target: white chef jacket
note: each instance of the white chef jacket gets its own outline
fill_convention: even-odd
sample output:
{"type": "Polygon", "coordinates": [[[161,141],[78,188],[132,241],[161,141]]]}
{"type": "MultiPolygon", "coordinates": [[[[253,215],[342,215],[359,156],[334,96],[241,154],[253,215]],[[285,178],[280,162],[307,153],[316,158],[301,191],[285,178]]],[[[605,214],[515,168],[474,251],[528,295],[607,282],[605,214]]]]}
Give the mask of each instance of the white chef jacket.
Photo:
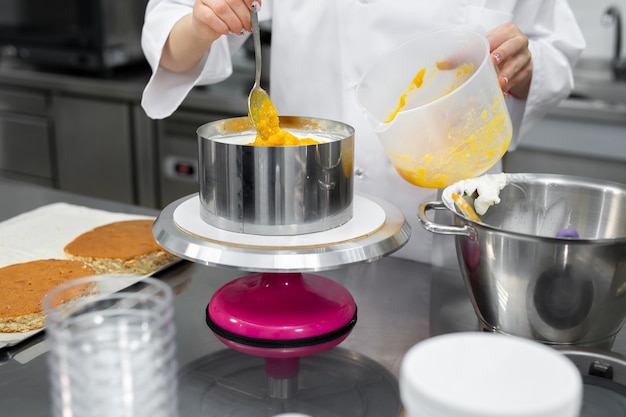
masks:
{"type": "MultiPolygon", "coordinates": [[[[486,31],[506,22],[513,22],[528,36],[533,62],[533,77],[528,99],[521,100],[508,96],[506,101],[514,125],[514,137],[510,149],[514,149],[520,138],[553,106],[569,94],[573,86],[572,68],[584,47],[584,39],[566,0],[264,0],[259,18],[272,20],[270,95],[280,114],[325,118],[343,122],[355,127],[355,192],[377,196],[392,203],[402,210],[412,229],[412,236],[408,244],[394,255],[429,263],[431,259],[432,235],[419,225],[416,214],[419,203],[437,199],[437,190],[420,188],[402,180],[390,163],[381,145],[365,119],[356,99],[355,89],[361,77],[377,59],[402,42],[430,31],[463,25],[479,26],[486,31]]],[[[151,118],[164,118],[174,112],[194,85],[209,84],[225,80],[232,72],[231,53],[241,46],[246,37],[234,34],[222,37],[214,43],[194,70],[180,75],[158,67],[162,49],[172,26],[184,15],[190,13],[193,0],[151,0],[147,7],[142,39],[143,51],[154,72],[144,91],[141,105],[151,118]]]]}

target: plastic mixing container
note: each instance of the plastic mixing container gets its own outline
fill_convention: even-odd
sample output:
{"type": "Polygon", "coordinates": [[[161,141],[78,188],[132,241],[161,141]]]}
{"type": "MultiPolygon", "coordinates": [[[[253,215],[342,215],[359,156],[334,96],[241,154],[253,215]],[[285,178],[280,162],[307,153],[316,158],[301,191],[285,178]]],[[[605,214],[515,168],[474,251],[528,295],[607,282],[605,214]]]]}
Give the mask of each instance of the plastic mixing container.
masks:
{"type": "Polygon", "coordinates": [[[503,95],[497,79],[496,69],[491,60],[488,42],[484,35],[471,28],[456,28],[426,34],[402,44],[391,51],[364,74],[357,87],[357,100],[370,124],[382,143],[394,167],[403,178],[414,185],[431,188],[442,188],[460,180],[481,175],[498,162],[506,152],[512,137],[512,126],[503,95]]]}

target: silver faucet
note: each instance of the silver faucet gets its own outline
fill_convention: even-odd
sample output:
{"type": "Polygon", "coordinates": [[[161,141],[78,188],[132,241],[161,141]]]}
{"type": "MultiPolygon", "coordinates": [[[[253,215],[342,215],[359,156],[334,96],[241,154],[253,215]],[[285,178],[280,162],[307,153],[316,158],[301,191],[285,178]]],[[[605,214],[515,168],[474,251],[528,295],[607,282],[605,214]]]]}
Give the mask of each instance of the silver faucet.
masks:
{"type": "Polygon", "coordinates": [[[612,69],[615,79],[618,80],[626,81],[626,63],[621,57],[622,27],[622,18],[620,9],[617,6],[613,5],[606,9],[602,16],[602,23],[607,26],[613,24],[615,25],[614,53],[611,62],[612,69]]]}

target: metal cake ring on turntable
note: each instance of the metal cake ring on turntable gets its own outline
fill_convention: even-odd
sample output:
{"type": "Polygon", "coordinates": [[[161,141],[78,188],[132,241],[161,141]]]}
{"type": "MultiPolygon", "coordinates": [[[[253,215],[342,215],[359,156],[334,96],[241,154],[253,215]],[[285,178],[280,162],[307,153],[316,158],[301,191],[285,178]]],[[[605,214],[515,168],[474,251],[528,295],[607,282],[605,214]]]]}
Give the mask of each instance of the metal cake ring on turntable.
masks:
{"type": "MultiPolygon", "coordinates": [[[[226,241],[213,240],[211,236],[199,236],[181,228],[175,221],[175,211],[189,200],[198,198],[197,193],[176,200],[163,209],[154,223],[153,232],[155,239],[163,248],[184,259],[206,265],[229,267],[249,271],[272,272],[319,271],[328,270],[351,264],[377,260],[396,251],[406,244],[410,236],[410,228],[401,211],[391,204],[371,196],[359,196],[377,206],[384,214],[384,219],[376,228],[361,235],[344,240],[333,239],[326,244],[317,242],[309,246],[305,245],[277,247],[252,245],[248,246],[226,241]]],[[[353,217],[348,223],[358,221],[363,214],[355,210],[353,217]]],[[[201,214],[197,212],[198,220],[201,214]]]]}

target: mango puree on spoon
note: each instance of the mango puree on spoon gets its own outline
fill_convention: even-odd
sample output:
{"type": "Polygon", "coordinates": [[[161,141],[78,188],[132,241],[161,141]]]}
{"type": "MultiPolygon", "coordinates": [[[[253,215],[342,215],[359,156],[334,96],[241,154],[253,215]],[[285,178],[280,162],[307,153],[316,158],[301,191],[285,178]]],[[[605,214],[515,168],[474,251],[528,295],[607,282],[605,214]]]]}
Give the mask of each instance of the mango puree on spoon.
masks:
{"type": "Polygon", "coordinates": [[[303,145],[318,144],[319,141],[309,138],[299,138],[291,133],[280,128],[279,123],[279,119],[277,110],[271,101],[268,97],[262,101],[259,107],[254,111],[258,111],[258,114],[252,115],[254,120],[257,120],[256,124],[257,134],[255,140],[249,145],[260,146],[282,146],[303,145]]]}

